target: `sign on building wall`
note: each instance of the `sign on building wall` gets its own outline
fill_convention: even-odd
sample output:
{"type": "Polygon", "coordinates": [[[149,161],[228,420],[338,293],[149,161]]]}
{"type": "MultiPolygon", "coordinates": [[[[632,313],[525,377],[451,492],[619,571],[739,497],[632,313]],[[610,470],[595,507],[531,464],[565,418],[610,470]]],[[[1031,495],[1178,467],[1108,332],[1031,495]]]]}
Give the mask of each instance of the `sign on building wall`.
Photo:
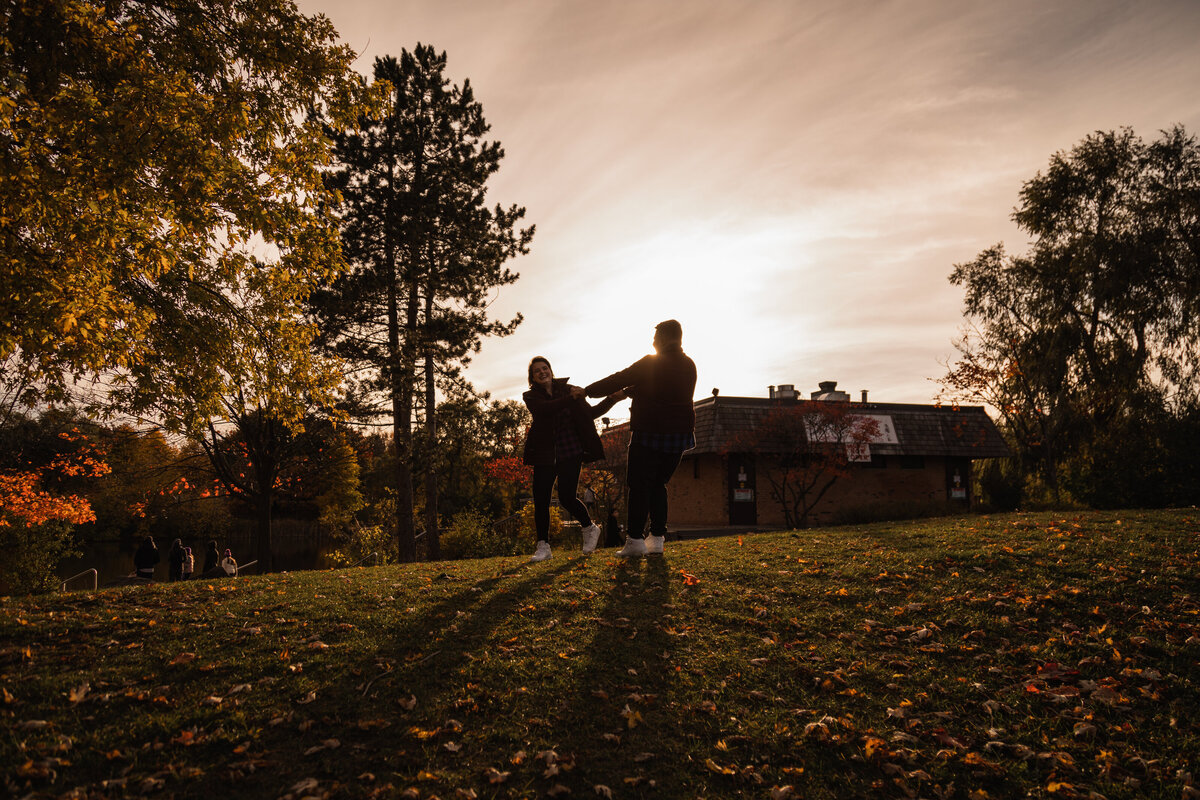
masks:
{"type": "Polygon", "coordinates": [[[826,442],[838,442],[848,438],[865,438],[865,441],[845,442],[848,460],[852,462],[871,462],[870,444],[900,444],[891,415],[848,415],[849,424],[842,426],[820,425],[814,419],[806,418],[806,434],[809,441],[826,442]],[[875,430],[866,437],[857,436],[856,431],[864,429],[868,421],[874,423],[875,430]]]}

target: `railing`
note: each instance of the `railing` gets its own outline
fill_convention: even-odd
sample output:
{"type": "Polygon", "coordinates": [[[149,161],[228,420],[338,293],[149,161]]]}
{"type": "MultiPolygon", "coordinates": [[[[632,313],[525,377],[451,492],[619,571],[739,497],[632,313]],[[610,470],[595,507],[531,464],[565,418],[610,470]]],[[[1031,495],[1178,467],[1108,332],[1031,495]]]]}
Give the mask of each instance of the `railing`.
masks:
{"type": "Polygon", "coordinates": [[[348,567],[346,568],[353,568],[358,566],[369,559],[374,559],[374,566],[378,566],[379,562],[379,552],[372,552],[348,567]]]}
{"type": "Polygon", "coordinates": [[[511,535],[515,534],[514,528],[519,527],[521,520],[521,514],[514,514],[499,520],[492,524],[492,529],[503,535],[511,535]]]}
{"type": "Polygon", "coordinates": [[[98,572],[95,568],[91,568],[63,581],[59,589],[60,592],[65,592],[69,583],[79,578],[90,574],[92,576],[93,586],[93,591],[98,590],[98,572]]]}

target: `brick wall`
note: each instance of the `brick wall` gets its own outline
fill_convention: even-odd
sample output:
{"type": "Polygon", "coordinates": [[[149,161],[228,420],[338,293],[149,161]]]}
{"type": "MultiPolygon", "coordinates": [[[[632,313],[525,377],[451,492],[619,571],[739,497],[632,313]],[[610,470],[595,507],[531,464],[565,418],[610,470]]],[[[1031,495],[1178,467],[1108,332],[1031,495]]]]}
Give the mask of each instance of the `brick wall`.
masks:
{"type": "Polygon", "coordinates": [[[717,454],[703,454],[698,456],[686,456],[668,485],[669,519],[670,524],[722,526],[728,524],[728,502],[727,469],[725,457],[717,454]]]}
{"type": "MultiPolygon", "coordinates": [[[[854,467],[850,475],[840,478],[810,514],[810,524],[825,524],[837,521],[840,515],[849,510],[900,508],[946,503],[946,458],[926,457],[922,469],[900,469],[898,459],[892,458],[885,469],[854,467]]],[[[668,486],[671,523],[679,525],[702,525],[723,526],[729,524],[729,495],[727,459],[713,453],[685,457],[668,486]]],[[[782,507],[770,496],[770,485],[762,470],[765,465],[760,462],[756,488],[758,525],[785,525],[782,507]]]]}

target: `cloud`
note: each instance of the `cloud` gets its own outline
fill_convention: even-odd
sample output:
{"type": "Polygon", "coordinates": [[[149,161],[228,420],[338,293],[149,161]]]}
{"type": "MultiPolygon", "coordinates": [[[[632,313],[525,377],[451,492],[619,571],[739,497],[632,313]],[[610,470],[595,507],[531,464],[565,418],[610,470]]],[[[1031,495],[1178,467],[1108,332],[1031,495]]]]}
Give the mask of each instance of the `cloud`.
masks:
{"type": "Polygon", "coordinates": [[[825,377],[853,382],[880,400],[926,402],[961,321],[960,296],[946,279],[953,265],[1002,240],[1015,252],[1026,244],[1009,218],[1022,182],[1093,130],[1130,125],[1146,138],[1177,122],[1200,129],[1199,4],[1185,0],[1131,4],[1109,0],[989,3],[759,0],[736,4],[713,0],[672,3],[426,0],[404,2],[303,0],[303,10],[323,9],[366,59],[423,41],[447,50],[451,79],[470,78],[507,156],[489,189],[489,201],[524,205],[538,229],[531,254],[513,265],[523,278],[500,293],[492,309],[498,318],[522,311],[527,320],[513,337],[486,343],[468,377],[499,396],[519,395],[529,355],[548,354],[559,373],[598,378],[648,351],[653,323],[671,315],[684,321],[687,345],[701,365],[701,395],[714,386],[761,394],[771,382],[807,385],[825,377]]]}

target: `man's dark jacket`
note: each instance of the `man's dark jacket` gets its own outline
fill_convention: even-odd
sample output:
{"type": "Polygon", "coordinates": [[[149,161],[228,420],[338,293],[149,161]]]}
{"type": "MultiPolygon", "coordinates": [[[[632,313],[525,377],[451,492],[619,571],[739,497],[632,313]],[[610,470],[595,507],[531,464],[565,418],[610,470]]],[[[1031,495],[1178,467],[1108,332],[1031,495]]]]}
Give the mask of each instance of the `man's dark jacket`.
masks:
{"type": "Polygon", "coordinates": [[[523,460],[526,465],[551,465],[555,463],[555,420],[558,414],[565,409],[569,411],[583,448],[582,461],[589,462],[603,460],[605,455],[602,443],[595,429],[594,420],[612,408],[616,401],[607,399],[593,407],[584,398],[574,399],[570,396],[568,378],[556,378],[553,382],[553,394],[549,395],[538,385],[523,393],[523,400],[531,412],[532,424],[526,439],[523,460]]]}
{"type": "Polygon", "coordinates": [[[658,354],[644,357],[627,368],[591,384],[584,390],[591,397],[605,396],[623,388],[631,399],[631,428],[633,432],[656,433],[688,433],[694,431],[695,417],[692,400],[696,382],[696,368],[694,362],[678,347],[661,350],[658,354]]]}

